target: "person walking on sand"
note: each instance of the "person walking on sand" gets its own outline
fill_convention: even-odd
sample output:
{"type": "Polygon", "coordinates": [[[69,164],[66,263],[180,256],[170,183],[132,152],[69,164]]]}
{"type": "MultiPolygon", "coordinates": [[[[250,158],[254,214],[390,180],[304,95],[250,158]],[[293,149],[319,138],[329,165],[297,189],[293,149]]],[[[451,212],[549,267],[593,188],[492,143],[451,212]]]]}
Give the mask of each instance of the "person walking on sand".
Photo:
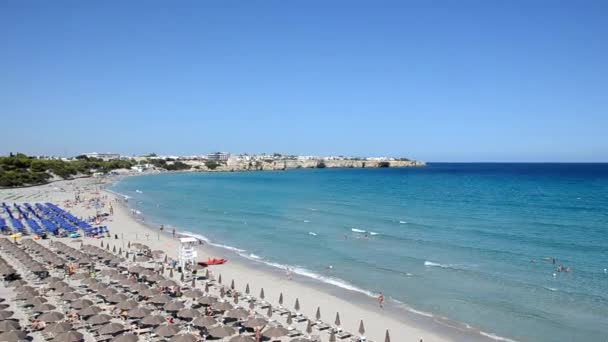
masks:
{"type": "Polygon", "coordinates": [[[380,292],[378,297],[378,301],[380,308],[383,308],[384,297],[382,292],[380,292]]]}
{"type": "Polygon", "coordinates": [[[174,239],[176,235],[176,231],[174,227],[172,230],[172,235],[174,239]]]}

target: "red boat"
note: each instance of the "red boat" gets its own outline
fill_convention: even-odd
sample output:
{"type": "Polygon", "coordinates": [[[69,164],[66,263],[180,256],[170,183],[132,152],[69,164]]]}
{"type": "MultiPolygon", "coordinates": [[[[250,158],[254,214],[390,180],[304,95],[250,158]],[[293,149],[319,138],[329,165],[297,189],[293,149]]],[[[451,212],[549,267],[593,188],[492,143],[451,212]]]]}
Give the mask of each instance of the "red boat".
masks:
{"type": "Polygon", "coordinates": [[[213,259],[209,259],[206,261],[199,261],[198,264],[202,266],[219,265],[223,264],[227,262],[227,260],[222,258],[223,259],[211,258],[213,259]]]}

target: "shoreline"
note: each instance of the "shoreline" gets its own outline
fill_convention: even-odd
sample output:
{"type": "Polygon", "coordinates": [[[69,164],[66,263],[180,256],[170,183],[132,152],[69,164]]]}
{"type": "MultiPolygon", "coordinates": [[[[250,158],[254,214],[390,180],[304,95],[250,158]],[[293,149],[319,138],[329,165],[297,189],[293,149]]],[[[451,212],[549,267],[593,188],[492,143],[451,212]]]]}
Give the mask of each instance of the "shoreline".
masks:
{"type": "MultiPolygon", "coordinates": [[[[312,272],[305,274],[294,272],[294,267],[267,261],[257,256],[253,257],[242,255],[247,251],[231,246],[225,245],[220,242],[211,240],[203,234],[180,230],[176,227],[176,235],[188,236],[203,240],[206,244],[202,247],[197,245],[197,250],[207,256],[229,259],[232,264],[237,264],[262,273],[269,273],[280,279],[286,278],[286,267],[290,267],[293,273],[293,281],[308,287],[312,287],[324,293],[352,303],[374,314],[404,319],[404,321],[399,323],[412,326],[437,335],[440,340],[467,341],[504,341],[515,342],[515,340],[483,331],[467,324],[428,312],[420,311],[388,296],[384,304],[384,309],[380,309],[377,304],[376,294],[351,284],[347,281],[338,278],[328,277],[312,272]],[[209,251],[214,252],[208,256],[209,251]],[[337,284],[331,280],[341,283],[337,284]]],[[[131,216],[130,218],[151,234],[159,234],[159,229],[160,222],[140,221],[131,216]]],[[[104,184],[103,192],[123,198],[132,198],[109,188],[129,175],[104,184]]],[[[174,226],[165,224],[165,231],[161,234],[170,239],[172,234],[166,229],[174,226]]],[[[126,210],[132,210],[131,202],[125,203],[120,201],[120,206],[126,210]]],[[[424,341],[435,341],[429,337],[422,337],[424,341]]],[[[145,212],[140,212],[139,217],[146,217],[145,212]]],[[[384,335],[374,339],[383,341],[384,335]]],[[[355,327],[350,331],[356,331],[355,327]]]]}
{"type": "MultiPolygon", "coordinates": [[[[385,328],[389,330],[394,340],[399,341],[444,341],[474,341],[511,340],[482,332],[465,324],[451,321],[447,319],[420,312],[392,301],[387,302],[384,309],[379,308],[375,299],[366,294],[353,291],[306,276],[295,274],[292,280],[288,280],[284,270],[241,256],[238,252],[207,244],[197,247],[199,260],[204,260],[208,257],[224,257],[230,260],[226,265],[210,267],[215,275],[222,274],[225,280],[235,279],[237,288],[244,287],[245,282],[252,285],[252,294],[264,287],[269,302],[276,306],[279,291],[286,297],[285,306],[290,308],[297,295],[302,305],[302,312],[310,317],[314,317],[315,309],[320,305],[323,321],[332,322],[336,311],[340,312],[344,328],[353,333],[357,331],[359,320],[363,319],[368,330],[367,337],[376,341],[384,341],[385,328]]],[[[125,246],[130,241],[144,242],[153,248],[166,250],[171,257],[176,257],[176,240],[172,239],[169,229],[162,234],[149,222],[143,223],[131,216],[129,206],[119,200],[120,205],[114,205],[116,213],[103,223],[109,227],[111,233],[120,235],[125,246]]],[[[125,196],[108,188],[127,176],[119,176],[94,182],[90,179],[71,180],[65,182],[66,188],[72,186],[72,191],[53,185],[40,186],[34,192],[31,188],[16,190],[18,192],[30,192],[11,200],[20,202],[48,200],[60,204],[67,199],[74,199],[74,187],[99,189],[100,193],[93,192],[92,196],[106,195],[112,199],[125,196]]],[[[95,209],[74,207],[66,209],[78,216],[90,216],[95,209]]],[[[4,194],[0,190],[0,197],[4,194]]],[[[183,236],[188,233],[182,231],[183,236]]]]}

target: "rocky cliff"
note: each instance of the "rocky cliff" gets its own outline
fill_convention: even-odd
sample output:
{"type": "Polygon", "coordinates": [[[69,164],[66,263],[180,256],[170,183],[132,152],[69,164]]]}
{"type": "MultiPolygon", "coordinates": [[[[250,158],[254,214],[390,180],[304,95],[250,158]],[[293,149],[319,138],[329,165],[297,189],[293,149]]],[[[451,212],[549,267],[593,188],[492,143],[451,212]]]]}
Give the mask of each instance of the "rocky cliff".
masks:
{"type": "Polygon", "coordinates": [[[192,161],[186,162],[196,170],[201,171],[216,171],[220,172],[241,171],[261,171],[284,170],[303,168],[375,168],[390,167],[394,168],[413,167],[421,167],[427,165],[423,162],[417,161],[398,160],[376,161],[378,160],[330,159],[294,160],[260,160],[252,161],[230,160],[220,164],[213,169],[209,169],[204,162],[192,161]]]}

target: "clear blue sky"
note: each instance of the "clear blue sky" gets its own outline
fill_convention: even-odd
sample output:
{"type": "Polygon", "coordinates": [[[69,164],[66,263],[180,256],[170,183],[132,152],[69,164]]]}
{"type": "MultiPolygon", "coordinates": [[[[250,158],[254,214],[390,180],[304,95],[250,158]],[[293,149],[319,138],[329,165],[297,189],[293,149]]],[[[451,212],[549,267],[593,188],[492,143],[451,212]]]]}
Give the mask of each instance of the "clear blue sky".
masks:
{"type": "Polygon", "coordinates": [[[67,155],[94,151],[127,153],[200,154],[215,150],[237,152],[276,152],[300,154],[373,156],[381,155],[404,156],[430,161],[608,161],[608,1],[541,0],[369,1],[266,0],[262,1],[39,1],[7,0],[0,1],[0,155],[10,151],[67,155]]]}

